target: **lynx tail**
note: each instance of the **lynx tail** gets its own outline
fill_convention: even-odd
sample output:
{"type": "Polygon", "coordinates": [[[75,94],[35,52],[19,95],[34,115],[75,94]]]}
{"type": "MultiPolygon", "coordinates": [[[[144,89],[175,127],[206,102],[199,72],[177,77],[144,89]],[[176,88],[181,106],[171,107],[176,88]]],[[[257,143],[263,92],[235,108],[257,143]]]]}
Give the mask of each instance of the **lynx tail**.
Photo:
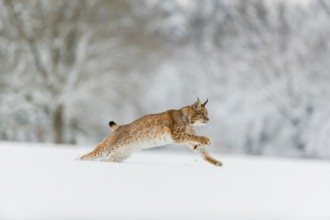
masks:
{"type": "Polygon", "coordinates": [[[109,124],[109,125],[112,130],[113,131],[114,131],[119,127],[114,121],[110,121],[109,124]]]}

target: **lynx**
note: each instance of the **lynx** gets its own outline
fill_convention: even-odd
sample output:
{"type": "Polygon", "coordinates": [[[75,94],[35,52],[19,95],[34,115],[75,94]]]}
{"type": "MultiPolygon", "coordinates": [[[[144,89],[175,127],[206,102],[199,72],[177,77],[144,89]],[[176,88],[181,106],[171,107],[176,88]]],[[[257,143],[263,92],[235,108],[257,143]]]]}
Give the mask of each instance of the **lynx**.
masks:
{"type": "Polygon", "coordinates": [[[126,159],[134,152],[143,149],[169,144],[180,144],[189,146],[192,150],[201,156],[206,161],[216,166],[222,166],[222,163],[210,156],[206,149],[206,146],[211,144],[211,140],[207,137],[197,135],[193,126],[201,126],[206,125],[209,120],[208,113],[206,106],[208,99],[202,104],[199,99],[193,105],[184,107],[178,110],[170,110],[160,113],[147,115],[140,118],[127,125],[118,125],[112,121],[109,124],[112,130],[112,134],[98,144],[93,151],[81,157],[80,160],[102,160],[116,162],[120,162],[126,159]]]}

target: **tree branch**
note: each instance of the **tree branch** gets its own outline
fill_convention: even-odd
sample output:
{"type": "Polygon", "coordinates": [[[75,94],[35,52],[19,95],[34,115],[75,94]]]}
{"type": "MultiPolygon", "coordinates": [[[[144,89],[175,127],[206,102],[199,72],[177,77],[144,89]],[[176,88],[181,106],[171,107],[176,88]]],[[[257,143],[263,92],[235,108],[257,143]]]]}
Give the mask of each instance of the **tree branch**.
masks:
{"type": "Polygon", "coordinates": [[[47,79],[48,77],[48,72],[46,68],[44,66],[41,61],[41,57],[36,45],[36,41],[33,37],[29,37],[25,32],[23,29],[24,24],[19,17],[15,11],[14,8],[13,2],[10,0],[4,0],[4,2],[7,6],[9,10],[12,14],[13,18],[13,23],[14,21],[15,26],[20,34],[27,43],[31,53],[32,54],[35,65],[38,71],[43,77],[47,79]]]}

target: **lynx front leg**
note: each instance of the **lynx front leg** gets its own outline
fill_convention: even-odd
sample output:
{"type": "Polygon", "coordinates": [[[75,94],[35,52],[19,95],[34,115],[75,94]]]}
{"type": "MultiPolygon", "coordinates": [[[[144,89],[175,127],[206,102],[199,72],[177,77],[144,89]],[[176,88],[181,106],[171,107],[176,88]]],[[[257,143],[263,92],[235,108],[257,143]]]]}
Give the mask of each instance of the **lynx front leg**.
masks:
{"type": "Polygon", "coordinates": [[[222,162],[219,161],[212,157],[207,151],[205,146],[201,145],[190,145],[194,152],[200,155],[203,159],[212,164],[216,166],[221,166],[223,165],[222,162]]]}
{"type": "Polygon", "coordinates": [[[209,145],[211,144],[211,140],[209,138],[202,136],[198,136],[194,134],[186,133],[174,133],[172,136],[174,142],[178,144],[191,144],[191,143],[195,145],[209,145]]]}

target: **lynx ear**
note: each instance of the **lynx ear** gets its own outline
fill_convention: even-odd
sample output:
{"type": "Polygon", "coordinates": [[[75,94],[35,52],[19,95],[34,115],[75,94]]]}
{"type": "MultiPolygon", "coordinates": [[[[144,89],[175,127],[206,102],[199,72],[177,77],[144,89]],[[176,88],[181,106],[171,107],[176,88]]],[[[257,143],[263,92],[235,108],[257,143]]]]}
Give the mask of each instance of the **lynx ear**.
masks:
{"type": "Polygon", "coordinates": [[[208,102],[208,98],[202,105],[204,108],[208,102]]]}
{"type": "Polygon", "coordinates": [[[202,105],[199,99],[198,97],[198,99],[193,105],[194,108],[197,109],[201,107],[202,105]]]}

